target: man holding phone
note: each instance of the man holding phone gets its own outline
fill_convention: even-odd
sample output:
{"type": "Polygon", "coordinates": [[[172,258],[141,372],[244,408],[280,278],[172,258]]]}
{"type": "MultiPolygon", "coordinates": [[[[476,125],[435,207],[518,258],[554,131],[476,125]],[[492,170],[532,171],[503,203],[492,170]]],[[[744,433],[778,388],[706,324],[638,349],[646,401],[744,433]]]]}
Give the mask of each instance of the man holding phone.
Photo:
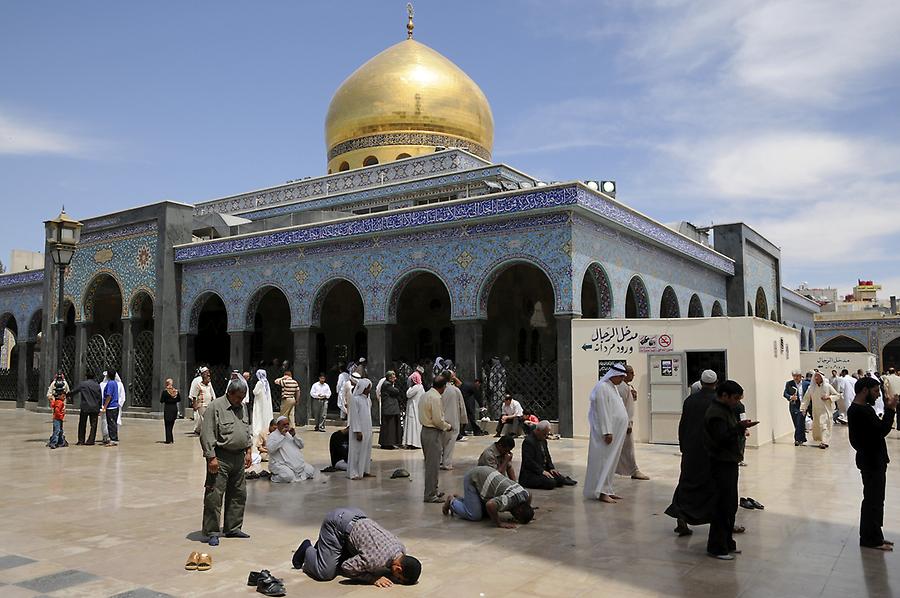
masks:
{"type": "Polygon", "coordinates": [[[734,560],[734,555],[739,553],[733,538],[734,523],[738,504],[738,465],[743,459],[743,439],[747,430],[760,422],[747,419],[739,420],[736,414],[736,409],[743,399],[744,390],[739,384],[731,380],[726,380],[718,386],[715,398],[709,406],[704,419],[704,445],[710,458],[710,472],[717,494],[710,525],[707,547],[707,551],[710,556],[722,560],[734,560]]]}

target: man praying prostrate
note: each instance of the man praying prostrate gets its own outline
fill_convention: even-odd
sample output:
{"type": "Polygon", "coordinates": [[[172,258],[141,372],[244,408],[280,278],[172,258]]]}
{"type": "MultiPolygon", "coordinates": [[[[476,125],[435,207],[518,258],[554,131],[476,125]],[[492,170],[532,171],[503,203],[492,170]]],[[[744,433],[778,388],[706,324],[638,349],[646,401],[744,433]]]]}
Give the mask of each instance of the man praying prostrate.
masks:
{"type": "Polygon", "coordinates": [[[589,397],[590,405],[588,415],[590,430],[590,438],[588,459],[584,491],[585,498],[597,499],[603,502],[613,503],[622,498],[614,494],[612,483],[628,429],[629,418],[617,387],[625,380],[626,372],[624,365],[615,364],[594,387],[589,397]]]}
{"type": "Polygon", "coordinates": [[[421,572],[421,563],[414,557],[407,555],[404,545],[394,536],[357,508],[338,508],[327,514],[320,530],[319,537],[314,546],[307,538],[294,553],[292,561],[294,568],[303,570],[308,576],[317,581],[331,581],[340,573],[347,577],[369,583],[378,587],[389,587],[396,583],[407,585],[416,584],[421,572]]]}
{"type": "Polygon", "coordinates": [[[521,486],[490,466],[476,466],[465,474],[463,483],[464,487],[464,497],[451,494],[444,500],[442,511],[445,516],[451,514],[468,521],[480,521],[486,513],[494,524],[498,527],[511,529],[516,527],[515,523],[501,519],[500,513],[509,512],[519,524],[527,524],[534,518],[534,511],[531,505],[531,494],[521,486]]]}
{"type": "Polygon", "coordinates": [[[281,415],[276,420],[276,429],[269,434],[266,443],[269,456],[269,467],[271,474],[271,482],[278,483],[291,483],[311,479],[315,476],[316,470],[312,465],[306,463],[303,457],[302,450],[304,446],[302,439],[296,434],[296,430],[292,427],[288,417],[281,415]]]}

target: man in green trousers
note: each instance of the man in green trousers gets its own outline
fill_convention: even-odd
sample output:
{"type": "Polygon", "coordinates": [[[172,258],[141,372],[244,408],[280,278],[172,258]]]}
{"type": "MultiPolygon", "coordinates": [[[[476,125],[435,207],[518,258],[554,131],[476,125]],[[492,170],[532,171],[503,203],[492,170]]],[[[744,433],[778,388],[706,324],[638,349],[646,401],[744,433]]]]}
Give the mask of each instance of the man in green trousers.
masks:
{"type": "Polygon", "coordinates": [[[202,531],[210,546],[218,546],[220,533],[230,538],[250,538],[241,530],[246,499],[245,469],[251,466],[251,431],[246,410],[242,402],[249,389],[243,379],[230,379],[225,396],[214,399],[206,410],[201,427],[200,442],[207,464],[202,531]],[[220,528],[220,519],[223,497],[225,502],[224,527],[220,528]]]}

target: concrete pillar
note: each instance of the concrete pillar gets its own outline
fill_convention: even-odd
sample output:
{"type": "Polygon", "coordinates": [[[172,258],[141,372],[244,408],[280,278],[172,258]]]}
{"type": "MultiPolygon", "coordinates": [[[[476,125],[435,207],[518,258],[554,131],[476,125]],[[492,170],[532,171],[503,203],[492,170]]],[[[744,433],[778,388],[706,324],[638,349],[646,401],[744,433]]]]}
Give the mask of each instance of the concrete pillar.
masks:
{"type": "Polygon", "coordinates": [[[60,325],[55,322],[55,314],[51,320],[52,324],[48,328],[48,334],[46,339],[42,342],[43,348],[46,352],[46,357],[44,361],[46,365],[43,369],[44,374],[38,385],[37,405],[40,407],[50,407],[46,395],[46,391],[57,372],[59,367],[58,342],[58,334],[61,330],[60,325]]]}
{"type": "Polygon", "coordinates": [[[17,383],[16,406],[23,407],[28,396],[28,367],[30,348],[34,343],[27,342],[17,343],[17,350],[18,355],[17,372],[17,383]]]}
{"type": "Polygon", "coordinates": [[[249,365],[250,339],[251,333],[244,331],[229,332],[230,340],[230,357],[229,361],[231,368],[243,372],[249,365]]]}
{"type": "Polygon", "coordinates": [[[122,382],[125,386],[125,407],[131,407],[132,402],[131,392],[134,387],[134,329],[131,318],[122,318],[122,371],[120,375],[122,376],[122,382]]]}
{"type": "Polygon", "coordinates": [[[482,343],[484,320],[475,319],[471,320],[453,320],[455,343],[455,362],[457,370],[457,375],[461,381],[470,383],[481,375],[481,365],[483,361],[483,354],[482,343]]]}
{"type": "Polygon", "coordinates": [[[310,414],[310,402],[309,391],[312,385],[317,379],[318,374],[315,351],[315,329],[311,327],[292,327],[294,352],[293,357],[293,373],[300,386],[300,393],[295,409],[295,422],[299,425],[308,425],[310,414]]]}
{"type": "MultiPolygon", "coordinates": [[[[75,381],[80,381],[84,379],[85,375],[85,362],[84,355],[87,345],[87,328],[85,322],[76,322],[75,345],[73,372],[73,377],[75,381]]],[[[92,372],[96,380],[98,372],[92,372]]]]}
{"type": "Polygon", "coordinates": [[[183,417],[185,414],[185,409],[188,404],[188,395],[191,383],[194,377],[194,346],[196,334],[179,334],[179,364],[178,371],[181,379],[175,381],[182,394],[182,402],[179,406],[179,412],[183,417]]]}
{"type": "Polygon", "coordinates": [[[559,432],[562,437],[573,437],[573,394],[571,353],[572,343],[571,322],[575,316],[568,314],[563,315],[556,315],[557,343],[558,409],[559,432]]]}
{"type": "Polygon", "coordinates": [[[374,392],[374,387],[380,379],[386,373],[391,355],[392,327],[388,324],[370,324],[366,326],[368,337],[368,355],[366,356],[368,364],[368,373],[373,385],[371,396],[372,400],[372,417],[373,425],[380,425],[380,406],[374,392]]]}

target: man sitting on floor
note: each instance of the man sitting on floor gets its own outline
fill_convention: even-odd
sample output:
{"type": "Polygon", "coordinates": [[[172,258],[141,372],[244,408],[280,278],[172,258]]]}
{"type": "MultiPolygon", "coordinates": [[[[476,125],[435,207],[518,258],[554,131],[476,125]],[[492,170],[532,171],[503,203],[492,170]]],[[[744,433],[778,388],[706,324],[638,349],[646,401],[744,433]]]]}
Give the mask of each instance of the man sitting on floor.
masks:
{"type": "Polygon", "coordinates": [[[502,528],[515,528],[517,524],[500,519],[500,512],[508,511],[520,524],[527,524],[533,519],[534,511],[530,504],[531,496],[523,487],[489,466],[476,466],[464,475],[464,498],[457,495],[447,495],[442,510],[444,515],[453,514],[463,519],[480,522],[486,512],[495,525],[502,528]]]}
{"type": "Polygon", "coordinates": [[[276,430],[270,433],[266,442],[269,455],[269,467],[271,474],[270,482],[279,483],[291,483],[311,479],[316,475],[316,469],[305,462],[302,452],[304,445],[302,439],[296,435],[296,431],[291,425],[290,419],[283,415],[276,418],[276,430]]]}
{"type": "Polygon", "coordinates": [[[338,508],[327,514],[321,527],[319,537],[314,546],[309,539],[304,540],[293,556],[293,568],[301,569],[311,578],[318,581],[331,581],[339,574],[380,587],[389,587],[396,583],[407,585],[416,584],[421,572],[421,563],[414,557],[407,555],[404,545],[393,535],[367,516],[363,511],[355,508],[338,508]]]}
{"type": "Polygon", "coordinates": [[[521,404],[509,394],[505,394],[503,403],[501,407],[501,415],[498,421],[495,437],[503,435],[512,434],[518,436],[522,431],[524,416],[521,404]]]}
{"type": "Polygon", "coordinates": [[[551,428],[550,421],[542,420],[535,427],[532,433],[526,435],[522,445],[522,460],[519,477],[521,485],[527,488],[550,490],[565,485],[573,486],[578,483],[568,476],[564,476],[556,470],[549,452],[547,441],[551,428]]]}
{"type": "Polygon", "coordinates": [[[329,446],[331,465],[321,471],[328,473],[338,471],[346,471],[348,466],[349,442],[349,425],[334,432],[330,437],[329,446]]]}
{"type": "Polygon", "coordinates": [[[502,436],[483,451],[478,460],[477,464],[480,466],[489,466],[514,481],[518,480],[512,464],[512,451],[515,446],[515,439],[511,436],[502,436]]]}

